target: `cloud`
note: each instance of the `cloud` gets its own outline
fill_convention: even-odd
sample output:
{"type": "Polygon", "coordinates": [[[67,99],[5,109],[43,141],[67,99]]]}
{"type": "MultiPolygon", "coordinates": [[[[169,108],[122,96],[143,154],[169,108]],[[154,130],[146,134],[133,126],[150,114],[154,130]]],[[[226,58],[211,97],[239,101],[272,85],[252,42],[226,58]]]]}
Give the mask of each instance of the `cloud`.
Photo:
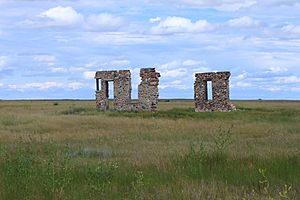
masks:
{"type": "Polygon", "coordinates": [[[161,84],[159,85],[159,89],[173,88],[183,90],[189,89],[190,87],[191,86],[187,86],[187,84],[181,80],[174,80],[176,81],[172,81],[166,84],[165,82],[165,84],[161,84]]]}
{"type": "Polygon", "coordinates": [[[87,71],[83,73],[84,78],[87,79],[94,79],[95,75],[95,71],[87,71]]]}
{"type": "Polygon", "coordinates": [[[231,11],[235,11],[239,10],[243,8],[248,8],[256,4],[257,2],[254,0],[212,0],[197,0],[199,1],[191,0],[181,0],[181,1],[183,4],[192,6],[196,7],[213,8],[218,10],[231,11]]]}
{"type": "Polygon", "coordinates": [[[242,72],[242,73],[237,76],[234,76],[232,79],[236,81],[240,81],[246,79],[248,75],[249,74],[245,71],[242,72]]]}
{"type": "MultiPolygon", "coordinates": [[[[21,3],[17,0],[13,0],[2,8],[0,29],[6,33],[2,35],[3,57],[0,53],[0,75],[4,84],[21,82],[20,87],[26,83],[35,83],[27,86],[35,87],[34,92],[40,93],[37,88],[57,88],[62,90],[68,85],[67,80],[76,80],[69,88],[81,87],[81,83],[92,81],[96,70],[123,69],[131,69],[143,65],[158,66],[156,70],[162,73],[160,81],[165,88],[173,88],[165,92],[173,93],[174,88],[189,88],[189,93],[177,93],[183,96],[193,94],[193,73],[214,71],[211,66],[229,68],[232,72],[232,82],[236,87],[249,88],[264,93],[265,89],[274,90],[287,90],[298,85],[299,65],[300,31],[297,12],[300,7],[294,0],[195,0],[167,0],[163,1],[149,0],[119,2],[115,0],[101,1],[94,0],[42,1],[26,1],[21,3]],[[17,20],[28,19],[29,27],[37,29],[28,29],[16,26],[17,20]],[[13,68],[17,73],[3,76],[8,68],[13,68]],[[18,56],[25,52],[32,52],[27,56],[18,56]],[[159,12],[165,9],[169,9],[167,13],[159,12]],[[43,80],[47,81],[46,85],[41,85],[43,80]],[[108,3],[112,6],[107,7],[102,5],[108,3]],[[37,51],[47,53],[37,55],[37,51]],[[223,12],[224,10],[232,12],[239,11],[235,13],[223,12]],[[158,7],[157,13],[152,11],[158,7]],[[4,59],[5,54],[10,57],[4,59]]],[[[139,67],[131,76],[139,83],[139,67]]],[[[293,94],[297,99],[300,94],[293,94]]],[[[237,97],[247,94],[239,93],[237,97]]],[[[66,96],[70,93],[64,92],[66,96]]]]}
{"type": "Polygon", "coordinates": [[[115,31],[124,25],[125,21],[122,17],[116,16],[108,13],[104,13],[85,15],[81,14],[71,7],[58,6],[58,7],[51,8],[41,13],[33,19],[28,19],[22,22],[21,21],[21,25],[28,27],[34,28],[38,28],[57,27],[82,28],[83,30],[102,31],[104,32],[115,31]]]}
{"type": "Polygon", "coordinates": [[[186,76],[187,74],[187,70],[184,68],[176,68],[178,69],[169,70],[161,72],[161,75],[165,78],[180,78],[178,77],[186,76]]]}
{"type": "Polygon", "coordinates": [[[209,67],[205,66],[207,65],[206,61],[200,60],[196,60],[189,59],[185,60],[174,60],[164,64],[158,65],[157,70],[161,75],[161,84],[160,88],[163,89],[170,88],[182,90],[192,90],[194,79],[194,74],[196,73],[212,71],[209,67]]]}
{"type": "Polygon", "coordinates": [[[251,72],[243,71],[239,75],[231,77],[231,87],[236,88],[242,88],[259,90],[264,91],[277,92],[281,92],[298,91],[299,87],[300,80],[300,76],[294,75],[289,75],[286,68],[282,67],[275,67],[271,69],[271,68],[265,71],[260,71],[249,73],[251,72]]]}
{"type": "Polygon", "coordinates": [[[104,61],[101,59],[95,59],[95,60],[85,65],[83,69],[85,69],[85,72],[87,68],[89,69],[93,68],[94,69],[100,70],[98,69],[99,67],[103,68],[112,67],[116,68],[128,66],[131,62],[129,60],[125,59],[119,59],[104,61]]]}
{"type": "Polygon", "coordinates": [[[160,17],[156,17],[154,18],[150,18],[149,22],[150,21],[152,23],[158,22],[162,20],[161,19],[160,17]]]}
{"type": "Polygon", "coordinates": [[[286,72],[288,71],[288,68],[285,67],[281,67],[278,66],[274,67],[270,67],[270,71],[273,73],[277,73],[286,72]]]}
{"type": "Polygon", "coordinates": [[[87,86],[85,83],[75,81],[73,82],[66,83],[49,81],[50,82],[37,82],[21,84],[20,85],[12,84],[8,85],[7,87],[10,89],[22,91],[29,90],[42,90],[57,89],[76,90],[80,89],[87,86]]]}
{"type": "Polygon", "coordinates": [[[240,81],[239,81],[235,83],[234,86],[235,87],[242,88],[246,88],[253,87],[253,84],[248,82],[240,81]]]}
{"type": "Polygon", "coordinates": [[[198,60],[186,60],[182,62],[183,67],[184,66],[188,66],[186,67],[191,66],[206,66],[207,65],[206,61],[198,60]]]}
{"type": "Polygon", "coordinates": [[[139,33],[119,32],[86,32],[82,34],[82,39],[85,40],[89,42],[93,42],[98,44],[113,45],[128,45],[143,44],[162,43],[163,41],[162,37],[159,35],[148,35],[144,33],[141,34],[139,33]]]}
{"type": "Polygon", "coordinates": [[[130,63],[130,61],[128,60],[123,60],[125,59],[121,60],[114,60],[104,63],[104,65],[111,66],[123,66],[131,64],[130,63]]]}
{"type": "Polygon", "coordinates": [[[267,1],[258,1],[255,3],[259,6],[268,7],[273,6],[271,7],[286,6],[293,6],[300,3],[299,2],[298,0],[269,0],[267,1]]]}
{"type": "Polygon", "coordinates": [[[189,79],[187,82],[186,79],[192,78],[188,75],[188,71],[187,68],[183,67],[182,64],[185,61],[181,61],[175,60],[164,64],[158,65],[157,70],[161,75],[160,85],[159,88],[164,89],[169,88],[184,89],[187,87],[189,87],[189,79]]]}
{"type": "Polygon", "coordinates": [[[243,17],[237,18],[229,20],[226,24],[231,27],[240,28],[249,28],[256,27],[260,25],[260,22],[257,20],[252,19],[251,17],[245,16],[243,17]]]}
{"type": "Polygon", "coordinates": [[[46,89],[57,88],[61,88],[65,85],[64,84],[56,82],[35,82],[31,83],[28,83],[17,85],[16,84],[12,84],[8,85],[8,88],[21,91],[29,89],[48,90],[46,89]]]}
{"type": "Polygon", "coordinates": [[[295,25],[292,24],[284,26],[280,29],[284,32],[294,34],[300,34],[300,25],[295,25]]]}
{"type": "Polygon", "coordinates": [[[293,75],[293,76],[277,77],[276,79],[276,83],[284,84],[295,83],[300,83],[300,77],[293,75]]]}
{"type": "Polygon", "coordinates": [[[8,57],[6,56],[0,56],[0,70],[1,70],[5,69],[8,63],[8,57]]]}
{"type": "Polygon", "coordinates": [[[86,86],[86,84],[79,82],[75,82],[77,81],[69,83],[68,82],[66,89],[73,90],[77,90],[82,88],[86,86]]]}
{"type": "Polygon", "coordinates": [[[115,31],[119,29],[124,23],[124,21],[121,17],[112,15],[113,14],[105,13],[100,13],[102,14],[92,15],[88,16],[86,19],[86,23],[88,27],[88,29],[94,30],[109,31],[115,31]]]}
{"type": "Polygon", "coordinates": [[[67,73],[69,70],[65,68],[61,67],[52,67],[54,68],[50,68],[50,71],[53,73],[67,73]]]}
{"type": "MultiPolygon", "coordinates": [[[[156,26],[152,27],[151,32],[155,34],[165,34],[184,33],[195,33],[208,32],[213,30],[215,28],[206,20],[199,20],[195,22],[193,22],[189,19],[181,17],[168,17],[164,19],[161,19],[157,18],[156,23],[158,23],[156,26]]],[[[153,23],[153,18],[152,21],[153,23]]]]}
{"type": "MultiPolygon", "coordinates": [[[[300,2],[297,0],[269,0],[265,1],[261,0],[166,0],[164,4],[170,4],[180,6],[184,6],[202,8],[210,8],[222,11],[236,12],[242,9],[257,8],[268,8],[272,7],[289,6],[297,5],[300,2]]],[[[149,0],[153,2],[158,2],[158,0],[149,0]]]]}
{"type": "Polygon", "coordinates": [[[71,7],[65,7],[59,6],[57,7],[48,9],[48,10],[42,13],[41,14],[40,16],[49,20],[48,23],[48,25],[53,26],[73,26],[82,23],[83,21],[84,20],[82,15],[78,13],[71,7]]]}
{"type": "Polygon", "coordinates": [[[37,55],[32,58],[36,61],[41,62],[54,62],[56,61],[56,57],[51,55],[37,55]]]}

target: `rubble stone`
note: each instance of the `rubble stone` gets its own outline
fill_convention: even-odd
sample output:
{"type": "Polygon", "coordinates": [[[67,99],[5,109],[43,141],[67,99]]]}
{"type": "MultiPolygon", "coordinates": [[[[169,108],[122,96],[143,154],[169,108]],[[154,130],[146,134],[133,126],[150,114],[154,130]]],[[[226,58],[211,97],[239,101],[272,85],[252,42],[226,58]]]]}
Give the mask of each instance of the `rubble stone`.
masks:
{"type": "Polygon", "coordinates": [[[114,102],[113,100],[114,109],[118,111],[130,111],[131,109],[131,89],[132,91],[131,84],[131,74],[129,70],[115,70],[111,71],[97,71],[95,76],[97,88],[96,93],[96,104],[98,108],[104,111],[108,110],[109,109],[108,92],[109,88],[108,87],[108,83],[109,81],[113,81],[114,85],[114,102]],[[101,80],[101,90],[99,87],[99,80],[101,80]]]}
{"type": "Polygon", "coordinates": [[[199,73],[195,74],[196,79],[195,81],[194,88],[195,110],[197,112],[213,112],[211,111],[228,112],[234,110],[235,110],[235,106],[230,102],[229,95],[229,82],[230,72],[212,72],[208,73],[199,73]],[[212,98],[210,101],[208,98],[207,84],[208,80],[212,82],[212,98]]]}
{"type": "Polygon", "coordinates": [[[138,87],[138,109],[142,111],[156,112],[157,108],[159,94],[158,89],[160,73],[156,72],[154,68],[142,68],[140,71],[140,76],[142,81],[138,87]]]}
{"type": "Polygon", "coordinates": [[[131,103],[131,75],[130,70],[123,70],[101,71],[97,71],[95,75],[96,83],[96,104],[99,109],[105,111],[109,110],[108,91],[109,81],[113,81],[114,85],[114,99],[113,103],[115,111],[129,111],[133,110],[138,111],[148,111],[153,112],[157,110],[158,96],[158,86],[160,74],[155,71],[155,68],[143,68],[140,70],[140,74],[142,81],[138,88],[138,102],[131,103]],[[98,82],[101,81],[101,84],[98,82]]]}

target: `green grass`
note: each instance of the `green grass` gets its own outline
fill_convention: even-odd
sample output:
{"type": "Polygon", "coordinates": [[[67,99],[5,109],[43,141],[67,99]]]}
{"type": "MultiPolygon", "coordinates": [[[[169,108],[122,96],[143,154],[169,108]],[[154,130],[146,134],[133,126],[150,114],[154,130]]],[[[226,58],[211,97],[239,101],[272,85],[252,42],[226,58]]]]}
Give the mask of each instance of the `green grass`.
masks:
{"type": "Polygon", "coordinates": [[[223,113],[194,113],[191,101],[171,101],[161,102],[158,113],[115,112],[111,111],[106,113],[100,112],[94,109],[94,102],[86,101],[61,101],[57,103],[50,101],[0,101],[0,199],[299,199],[300,191],[300,135],[300,102],[267,102],[263,101],[251,102],[238,101],[234,103],[240,108],[237,112],[223,113]]]}

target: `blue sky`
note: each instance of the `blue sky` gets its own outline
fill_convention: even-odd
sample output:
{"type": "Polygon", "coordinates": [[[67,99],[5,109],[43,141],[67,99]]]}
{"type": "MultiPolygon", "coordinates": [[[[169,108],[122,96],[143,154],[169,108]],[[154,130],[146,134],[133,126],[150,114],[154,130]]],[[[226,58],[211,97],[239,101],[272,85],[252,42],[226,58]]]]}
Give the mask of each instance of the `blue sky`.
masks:
{"type": "Polygon", "coordinates": [[[130,69],[132,73],[133,91],[132,97],[137,98],[137,86],[139,82],[139,69],[143,67],[155,67],[161,73],[160,86],[160,98],[193,98],[194,72],[231,71],[231,99],[300,99],[300,0],[164,0],[55,0],[0,0],[0,99],[37,99],[66,98],[93,99],[95,87],[94,74],[96,70],[130,69]]]}

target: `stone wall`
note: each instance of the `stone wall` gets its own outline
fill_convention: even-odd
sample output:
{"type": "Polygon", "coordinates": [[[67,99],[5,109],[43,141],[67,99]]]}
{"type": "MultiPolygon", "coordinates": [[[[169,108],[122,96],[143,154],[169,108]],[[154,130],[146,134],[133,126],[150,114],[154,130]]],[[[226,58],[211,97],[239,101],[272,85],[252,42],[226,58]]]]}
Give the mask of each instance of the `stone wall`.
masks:
{"type": "Polygon", "coordinates": [[[195,82],[194,87],[195,109],[196,112],[210,112],[214,111],[227,112],[235,109],[234,105],[230,102],[229,95],[229,82],[230,72],[212,72],[210,73],[201,73],[195,74],[196,79],[195,82]],[[208,99],[207,82],[207,81],[211,81],[212,83],[212,99],[210,100],[208,99]]]}
{"type": "Polygon", "coordinates": [[[138,108],[140,111],[144,111],[155,112],[157,109],[158,100],[159,94],[158,89],[160,73],[156,72],[154,68],[141,68],[140,71],[141,82],[138,87],[138,108]]]}
{"type": "Polygon", "coordinates": [[[108,91],[108,82],[113,80],[114,86],[114,100],[113,104],[116,111],[128,111],[132,110],[141,111],[148,111],[153,112],[157,110],[158,98],[158,86],[160,74],[155,71],[155,68],[142,68],[140,71],[140,76],[142,80],[138,88],[138,102],[131,103],[131,74],[129,70],[97,71],[95,76],[96,82],[96,104],[98,108],[104,111],[109,110],[108,91]]]}
{"type": "Polygon", "coordinates": [[[129,70],[120,70],[118,71],[114,70],[112,71],[98,71],[95,76],[97,88],[96,91],[96,104],[98,108],[104,111],[108,110],[109,109],[108,92],[108,83],[109,81],[113,81],[114,85],[114,100],[113,102],[114,110],[119,111],[127,111],[131,110],[131,74],[129,70]],[[100,86],[99,81],[101,81],[101,88],[100,90],[100,86]]]}

